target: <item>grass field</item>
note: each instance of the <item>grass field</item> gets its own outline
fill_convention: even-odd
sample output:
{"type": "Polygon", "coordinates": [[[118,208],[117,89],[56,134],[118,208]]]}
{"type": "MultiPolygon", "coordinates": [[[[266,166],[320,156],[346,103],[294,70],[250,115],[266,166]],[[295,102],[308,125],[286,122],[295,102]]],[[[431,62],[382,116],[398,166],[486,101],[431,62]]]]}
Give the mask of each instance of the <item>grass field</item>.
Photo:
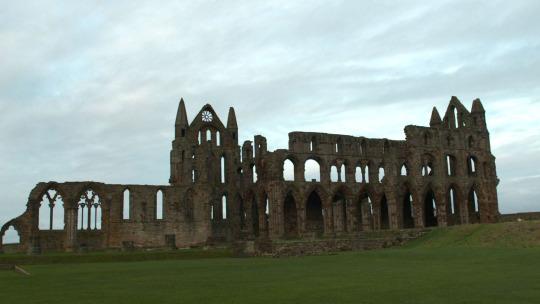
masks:
{"type": "Polygon", "coordinates": [[[540,303],[540,222],[489,225],[475,225],[436,230],[402,248],[311,257],[274,259],[270,258],[237,259],[224,257],[227,253],[223,251],[203,257],[197,253],[170,260],[127,262],[92,263],[88,260],[83,263],[30,265],[24,267],[33,274],[29,278],[12,272],[0,272],[0,303],[540,303]]]}

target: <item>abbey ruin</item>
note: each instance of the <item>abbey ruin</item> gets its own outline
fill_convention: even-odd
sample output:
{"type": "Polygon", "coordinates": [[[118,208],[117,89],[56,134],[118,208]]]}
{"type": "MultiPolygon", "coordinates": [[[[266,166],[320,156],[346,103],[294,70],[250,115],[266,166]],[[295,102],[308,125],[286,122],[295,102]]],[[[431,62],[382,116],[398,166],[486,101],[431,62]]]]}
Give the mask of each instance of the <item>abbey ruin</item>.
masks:
{"type": "Polygon", "coordinates": [[[479,99],[473,100],[471,112],[453,96],[442,120],[436,108],[432,112],[429,127],[409,125],[405,127],[405,140],[374,139],[334,134],[299,132],[290,132],[288,149],[268,151],[266,138],[259,135],[239,146],[237,122],[234,109],[230,108],[225,126],[210,104],[205,105],[190,124],[183,99],[178,109],[170,159],[170,185],[126,185],[95,182],[45,182],[37,184],[30,193],[25,213],[2,226],[0,236],[9,228],[15,229],[21,238],[18,250],[26,252],[94,250],[119,248],[175,248],[232,242],[236,240],[327,239],[358,235],[366,231],[379,230],[396,230],[453,225],[496,222],[499,217],[495,157],[491,154],[489,134],[486,124],[484,109],[479,99]]]}

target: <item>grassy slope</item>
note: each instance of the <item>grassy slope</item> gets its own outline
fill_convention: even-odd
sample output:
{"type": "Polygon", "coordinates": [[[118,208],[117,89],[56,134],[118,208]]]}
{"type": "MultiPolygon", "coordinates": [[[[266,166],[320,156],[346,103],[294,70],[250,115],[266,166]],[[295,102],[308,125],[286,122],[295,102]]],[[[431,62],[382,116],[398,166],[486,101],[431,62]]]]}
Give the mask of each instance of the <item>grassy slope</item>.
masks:
{"type": "Polygon", "coordinates": [[[267,258],[242,259],[222,258],[189,260],[149,261],[130,263],[95,263],[64,265],[37,265],[25,267],[34,275],[26,277],[9,272],[0,272],[0,294],[3,303],[243,303],[540,303],[540,243],[537,223],[480,225],[437,230],[403,248],[325,256],[277,259],[267,258]],[[529,231],[529,237],[518,236],[523,231],[529,231]]]}
{"type": "Polygon", "coordinates": [[[529,222],[520,222],[502,223],[487,225],[467,225],[459,226],[443,229],[436,229],[420,239],[409,243],[406,247],[431,248],[451,248],[462,247],[517,248],[540,247],[540,221],[531,221],[529,222]]]}

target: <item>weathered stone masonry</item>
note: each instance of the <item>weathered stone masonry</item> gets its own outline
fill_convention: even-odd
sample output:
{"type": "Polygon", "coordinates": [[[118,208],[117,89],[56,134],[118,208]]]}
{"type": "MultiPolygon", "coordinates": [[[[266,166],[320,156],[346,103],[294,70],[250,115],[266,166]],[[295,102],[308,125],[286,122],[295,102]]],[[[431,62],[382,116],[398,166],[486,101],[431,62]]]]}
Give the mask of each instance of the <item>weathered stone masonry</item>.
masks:
{"type": "Polygon", "coordinates": [[[93,182],[40,183],[30,192],[26,212],[2,226],[1,235],[10,227],[15,228],[21,239],[17,250],[29,252],[60,250],[72,251],[81,249],[183,247],[258,238],[280,239],[287,238],[351,237],[370,230],[419,228],[423,227],[495,222],[499,216],[495,159],[490,150],[490,144],[483,106],[479,100],[474,101],[469,112],[456,97],[452,97],[443,119],[434,107],[429,127],[405,126],[406,140],[375,139],[322,133],[293,132],[289,134],[289,147],[271,152],[267,150],[266,138],[259,136],[238,146],[238,129],[234,108],[230,109],[226,127],[210,105],[205,105],[189,125],[183,99],[179,105],[171,154],[170,185],[116,185],[93,182]],[[284,163],[294,168],[289,181],[284,178],[284,163]],[[63,212],[63,223],[53,223],[56,212],[63,212]]]}

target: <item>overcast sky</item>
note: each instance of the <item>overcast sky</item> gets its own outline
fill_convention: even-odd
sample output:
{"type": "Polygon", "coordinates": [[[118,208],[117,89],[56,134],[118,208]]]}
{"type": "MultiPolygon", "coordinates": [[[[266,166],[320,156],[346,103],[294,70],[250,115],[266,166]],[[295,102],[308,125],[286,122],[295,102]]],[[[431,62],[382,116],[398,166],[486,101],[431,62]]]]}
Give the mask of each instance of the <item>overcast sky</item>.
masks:
{"type": "Polygon", "coordinates": [[[404,139],[403,127],[408,124],[428,125],[432,107],[437,106],[442,115],[452,95],[456,95],[469,109],[474,98],[481,98],[485,108],[500,179],[499,194],[501,213],[540,210],[540,1],[312,1],[140,1],[41,1],[2,1],[0,21],[0,224],[24,212],[29,192],[37,182],[92,180],[113,183],[167,184],[169,175],[169,154],[179,97],[184,96],[190,120],[205,103],[211,103],[225,122],[229,105],[235,107],[242,140],[252,139],[255,134],[266,135],[270,149],[286,148],[289,131],[312,131],[404,139]]]}

